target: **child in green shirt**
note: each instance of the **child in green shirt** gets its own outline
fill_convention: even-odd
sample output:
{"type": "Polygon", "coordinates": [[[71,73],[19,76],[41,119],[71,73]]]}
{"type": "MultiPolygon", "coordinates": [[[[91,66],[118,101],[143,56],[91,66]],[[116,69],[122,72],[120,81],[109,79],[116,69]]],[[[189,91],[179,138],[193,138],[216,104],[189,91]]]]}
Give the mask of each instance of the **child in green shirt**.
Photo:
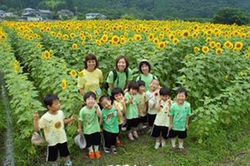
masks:
{"type": "Polygon", "coordinates": [[[147,104],[145,92],[145,82],[141,80],[137,81],[139,89],[138,87],[138,91],[139,103],[138,108],[139,116],[139,120],[140,126],[139,124],[139,129],[146,129],[147,127],[147,104]]]}
{"type": "Polygon", "coordinates": [[[176,147],[176,138],[178,135],[179,149],[179,150],[185,154],[186,154],[183,144],[184,144],[184,140],[187,136],[187,132],[189,125],[189,118],[191,114],[191,110],[190,103],[186,102],[187,92],[185,88],[179,88],[177,91],[176,102],[171,106],[170,111],[170,125],[169,127],[170,131],[169,136],[171,139],[172,149],[174,150],[176,147]]]}
{"type": "Polygon", "coordinates": [[[105,143],[104,152],[106,153],[110,153],[111,149],[114,154],[117,154],[116,143],[116,137],[118,136],[119,130],[118,116],[122,115],[121,114],[121,112],[111,104],[111,101],[109,97],[107,96],[103,96],[100,98],[100,102],[102,106],[103,107],[102,112],[101,124],[103,124],[103,132],[105,143]]]}
{"type": "Polygon", "coordinates": [[[137,94],[138,88],[138,84],[135,82],[133,81],[129,83],[128,88],[128,92],[125,93],[125,100],[127,108],[126,110],[127,126],[127,130],[129,131],[128,136],[128,137],[132,142],[134,139],[134,137],[137,138],[139,137],[137,132],[138,120],[138,109],[139,99],[137,94]]]}
{"type": "MultiPolygon", "coordinates": [[[[126,105],[124,97],[124,94],[122,89],[118,87],[114,88],[113,87],[111,94],[111,101],[112,99],[114,106],[122,113],[120,114],[122,115],[118,116],[119,128],[119,134],[122,131],[126,131],[126,116],[125,118],[126,110],[126,105]]],[[[116,145],[118,146],[122,146],[123,144],[118,135],[117,138],[116,145]]]]}
{"type": "Polygon", "coordinates": [[[101,158],[101,154],[99,150],[99,146],[101,141],[100,129],[100,125],[98,119],[98,117],[101,118],[101,111],[99,107],[96,102],[96,97],[95,93],[90,91],[84,94],[84,100],[86,104],[80,111],[79,115],[78,128],[78,132],[81,133],[83,132],[86,139],[87,145],[89,152],[88,154],[90,159],[94,159],[95,158],[99,159],[101,158]],[[83,127],[83,131],[82,129],[83,127]]]}

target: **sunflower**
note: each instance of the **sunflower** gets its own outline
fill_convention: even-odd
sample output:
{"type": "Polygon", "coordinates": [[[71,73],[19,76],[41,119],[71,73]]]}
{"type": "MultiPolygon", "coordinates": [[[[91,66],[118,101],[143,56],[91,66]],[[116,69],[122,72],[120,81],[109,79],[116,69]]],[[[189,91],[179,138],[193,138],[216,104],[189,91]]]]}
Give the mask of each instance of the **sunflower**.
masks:
{"type": "Polygon", "coordinates": [[[82,33],[80,33],[80,38],[83,40],[87,39],[86,38],[86,36],[82,33]]]}
{"type": "Polygon", "coordinates": [[[154,33],[153,35],[152,33],[148,35],[148,40],[151,41],[154,39],[154,33]]]}
{"type": "Polygon", "coordinates": [[[215,42],[213,41],[212,40],[209,44],[210,47],[213,48],[215,47],[215,42]]]}
{"type": "Polygon", "coordinates": [[[42,45],[39,43],[37,43],[36,46],[36,48],[40,48],[38,49],[42,48],[42,45]]]}
{"type": "Polygon", "coordinates": [[[114,35],[111,39],[112,44],[116,44],[119,43],[120,38],[116,35],[114,35]]]}
{"type": "Polygon", "coordinates": [[[246,57],[244,58],[249,58],[250,56],[248,51],[246,51],[244,55],[246,57]]]}
{"type": "Polygon", "coordinates": [[[105,42],[109,41],[108,40],[108,36],[106,35],[104,35],[100,38],[105,42]]]}
{"type": "Polygon", "coordinates": [[[95,40],[95,44],[99,46],[101,45],[101,41],[99,40],[95,40]]]}
{"type": "Polygon", "coordinates": [[[192,36],[192,38],[195,38],[193,39],[197,38],[198,34],[199,33],[193,33],[192,36]]]}
{"type": "Polygon", "coordinates": [[[19,69],[18,61],[16,59],[14,62],[14,71],[17,73],[19,69]]]}
{"type": "Polygon", "coordinates": [[[224,47],[228,49],[232,49],[233,48],[233,44],[229,41],[227,41],[224,43],[224,47]]]}
{"type": "Polygon", "coordinates": [[[217,48],[216,51],[217,56],[218,55],[222,54],[223,50],[222,48],[217,48]]]}
{"type": "Polygon", "coordinates": [[[124,44],[126,40],[126,38],[124,37],[120,39],[120,44],[124,44]]]}
{"type": "Polygon", "coordinates": [[[175,37],[172,41],[176,46],[179,42],[180,41],[176,38],[175,37]]]}
{"type": "Polygon", "coordinates": [[[170,40],[172,40],[176,37],[172,34],[170,34],[169,37],[170,40]]]}
{"type": "Polygon", "coordinates": [[[160,41],[159,40],[158,38],[154,38],[153,42],[156,44],[160,41]]]}
{"type": "Polygon", "coordinates": [[[84,72],[82,70],[80,73],[79,71],[79,76],[82,77],[84,77],[84,72]]]}
{"type": "Polygon", "coordinates": [[[199,47],[194,47],[194,52],[197,53],[201,50],[200,49],[199,47]]]}
{"type": "Polygon", "coordinates": [[[221,48],[221,43],[219,42],[217,42],[216,45],[217,48],[221,48]]]}
{"type": "Polygon", "coordinates": [[[133,36],[133,39],[136,41],[141,41],[142,40],[142,36],[138,34],[137,34],[133,36]]]}
{"type": "Polygon", "coordinates": [[[62,123],[59,121],[57,121],[54,125],[55,130],[56,129],[60,129],[62,127],[62,123]]]}
{"type": "Polygon", "coordinates": [[[224,76],[224,80],[228,81],[229,79],[229,75],[228,74],[224,76]]]}
{"type": "Polygon", "coordinates": [[[47,50],[43,52],[42,55],[42,59],[49,59],[51,57],[51,53],[47,50]]]}
{"type": "Polygon", "coordinates": [[[208,43],[211,42],[211,38],[209,37],[207,38],[206,39],[207,44],[208,43]]]}
{"type": "Polygon", "coordinates": [[[71,39],[74,39],[76,37],[75,33],[71,33],[70,36],[71,39]]]}
{"type": "Polygon", "coordinates": [[[64,91],[67,87],[67,82],[64,78],[61,83],[61,86],[64,91]]]}
{"type": "Polygon", "coordinates": [[[70,37],[66,34],[64,34],[63,37],[64,40],[68,40],[69,38],[70,37]]]}
{"type": "Polygon", "coordinates": [[[56,36],[58,37],[56,38],[61,38],[62,37],[62,33],[60,32],[58,32],[56,36]]]}
{"type": "Polygon", "coordinates": [[[157,48],[162,49],[166,47],[166,42],[161,42],[157,43],[157,48]]]}
{"type": "Polygon", "coordinates": [[[82,41],[81,44],[83,46],[85,46],[85,41],[82,41]]]}
{"type": "Polygon", "coordinates": [[[185,38],[189,37],[190,33],[188,30],[184,30],[182,33],[182,36],[185,38]]]}
{"type": "Polygon", "coordinates": [[[202,52],[206,54],[209,50],[210,49],[206,46],[203,46],[202,48],[202,52]]]}
{"type": "Polygon", "coordinates": [[[75,78],[77,74],[78,73],[74,70],[71,70],[70,73],[71,77],[75,78]]]}
{"type": "Polygon", "coordinates": [[[236,42],[234,46],[234,48],[236,51],[240,51],[243,47],[243,43],[241,42],[236,42]]]}
{"type": "Polygon", "coordinates": [[[72,50],[77,50],[78,46],[76,43],[73,43],[72,46],[72,50]]]}

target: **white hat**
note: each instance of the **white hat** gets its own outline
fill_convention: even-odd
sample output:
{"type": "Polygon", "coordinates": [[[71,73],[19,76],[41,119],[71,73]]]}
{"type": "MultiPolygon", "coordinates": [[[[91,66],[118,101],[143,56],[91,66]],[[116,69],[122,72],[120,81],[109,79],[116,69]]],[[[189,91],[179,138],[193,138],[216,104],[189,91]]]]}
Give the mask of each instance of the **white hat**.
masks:
{"type": "Polygon", "coordinates": [[[78,134],[74,139],[76,145],[79,146],[80,149],[84,149],[86,146],[86,140],[83,134],[78,134]]]}

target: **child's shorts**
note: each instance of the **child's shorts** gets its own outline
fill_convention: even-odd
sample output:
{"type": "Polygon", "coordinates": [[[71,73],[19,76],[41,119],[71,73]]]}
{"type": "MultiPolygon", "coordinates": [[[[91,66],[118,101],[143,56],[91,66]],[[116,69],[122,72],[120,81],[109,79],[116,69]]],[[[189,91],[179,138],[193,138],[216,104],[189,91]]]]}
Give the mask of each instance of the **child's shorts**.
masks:
{"type": "Polygon", "coordinates": [[[100,132],[95,132],[97,133],[88,134],[84,134],[87,144],[87,148],[93,145],[100,145],[101,141],[101,137],[100,132]]]}
{"type": "Polygon", "coordinates": [[[169,134],[169,138],[174,138],[178,136],[178,138],[183,139],[187,137],[187,130],[184,131],[170,130],[169,134]]]}
{"type": "Polygon", "coordinates": [[[133,118],[135,119],[127,119],[127,130],[129,130],[133,127],[137,127],[139,122],[139,119],[137,118],[133,118]]]}
{"type": "Polygon", "coordinates": [[[147,115],[144,116],[139,118],[139,122],[144,124],[147,123],[147,115]]]}
{"type": "Polygon", "coordinates": [[[164,126],[160,126],[154,125],[152,129],[151,135],[152,137],[156,137],[156,138],[160,136],[161,136],[165,139],[169,138],[168,137],[169,131],[168,127],[164,126]]]}
{"type": "Polygon", "coordinates": [[[48,151],[47,156],[47,162],[53,162],[57,160],[58,156],[58,151],[60,155],[60,157],[66,157],[70,155],[67,144],[67,142],[61,144],[59,143],[53,146],[48,146],[47,153],[48,151]]]}
{"type": "Polygon", "coordinates": [[[123,124],[119,124],[119,131],[118,136],[120,134],[123,124]]]}
{"type": "Polygon", "coordinates": [[[148,118],[148,122],[149,126],[153,126],[156,116],[156,114],[147,114],[148,118]]]}

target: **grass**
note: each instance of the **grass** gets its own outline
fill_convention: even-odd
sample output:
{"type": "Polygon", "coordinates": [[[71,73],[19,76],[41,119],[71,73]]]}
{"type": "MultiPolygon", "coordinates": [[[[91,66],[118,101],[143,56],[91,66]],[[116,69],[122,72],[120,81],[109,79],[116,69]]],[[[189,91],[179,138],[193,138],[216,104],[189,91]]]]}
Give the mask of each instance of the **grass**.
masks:
{"type": "Polygon", "coordinates": [[[128,141],[126,138],[123,139],[126,146],[118,149],[118,155],[106,154],[102,153],[103,155],[102,159],[96,160],[91,161],[87,156],[87,150],[79,151],[72,155],[74,165],[87,165],[91,166],[96,165],[123,165],[127,164],[129,165],[146,166],[148,165],[157,166],[174,165],[179,166],[192,165],[199,166],[197,165],[207,166],[218,165],[216,166],[233,165],[250,165],[250,125],[245,126],[243,125],[240,129],[237,127],[226,130],[220,132],[219,136],[210,138],[203,144],[198,144],[197,141],[187,138],[185,144],[186,149],[188,154],[184,155],[178,152],[174,152],[174,153],[170,151],[170,140],[167,141],[167,146],[160,148],[157,150],[154,149],[154,142],[153,138],[147,135],[142,135],[137,141],[133,142],[128,141]]]}

